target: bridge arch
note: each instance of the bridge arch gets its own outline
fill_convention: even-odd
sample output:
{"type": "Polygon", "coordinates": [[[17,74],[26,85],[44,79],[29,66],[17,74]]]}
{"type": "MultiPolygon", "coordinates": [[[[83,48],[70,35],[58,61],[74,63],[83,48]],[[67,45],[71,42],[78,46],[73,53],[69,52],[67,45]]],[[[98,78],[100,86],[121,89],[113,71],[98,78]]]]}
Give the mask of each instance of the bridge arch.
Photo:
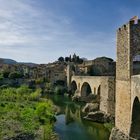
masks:
{"type": "Polygon", "coordinates": [[[92,93],[92,90],[90,84],[86,82],[84,82],[81,88],[81,96],[84,97],[85,97],[92,93]]]}
{"type": "Polygon", "coordinates": [[[140,139],[140,102],[137,96],[136,96],[133,103],[132,114],[131,126],[130,131],[130,136],[135,138],[140,139]]]}
{"type": "Polygon", "coordinates": [[[73,95],[74,95],[74,94],[77,89],[77,85],[76,81],[72,81],[71,84],[71,91],[73,95]]]}

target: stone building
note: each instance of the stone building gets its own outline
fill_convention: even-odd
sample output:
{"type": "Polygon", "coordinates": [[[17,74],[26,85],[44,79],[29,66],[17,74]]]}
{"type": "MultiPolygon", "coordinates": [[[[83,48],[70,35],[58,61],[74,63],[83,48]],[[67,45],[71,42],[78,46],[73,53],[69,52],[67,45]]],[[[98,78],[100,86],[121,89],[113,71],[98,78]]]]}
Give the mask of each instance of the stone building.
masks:
{"type": "Polygon", "coordinates": [[[66,83],[66,64],[65,64],[61,62],[59,64],[57,61],[57,63],[47,66],[47,76],[49,80],[52,84],[54,84],[58,81],[62,81],[62,82],[66,83]]]}
{"type": "Polygon", "coordinates": [[[78,65],[79,71],[80,74],[91,76],[115,76],[115,70],[116,64],[113,60],[113,59],[105,57],[100,57],[93,60],[85,61],[84,60],[83,64],[78,65]]]}

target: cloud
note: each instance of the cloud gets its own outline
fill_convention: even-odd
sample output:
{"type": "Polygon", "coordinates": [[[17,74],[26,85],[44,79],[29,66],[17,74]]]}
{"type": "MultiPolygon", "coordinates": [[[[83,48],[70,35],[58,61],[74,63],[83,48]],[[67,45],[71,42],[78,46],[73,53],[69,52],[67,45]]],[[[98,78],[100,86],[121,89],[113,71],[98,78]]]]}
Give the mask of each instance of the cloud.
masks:
{"type": "Polygon", "coordinates": [[[39,63],[46,63],[52,61],[56,59],[60,56],[66,56],[70,54],[75,52],[86,57],[93,58],[100,54],[103,55],[110,55],[115,49],[110,50],[114,44],[114,36],[111,34],[106,35],[104,32],[91,32],[89,36],[89,34],[84,34],[80,32],[73,28],[73,20],[69,17],[60,15],[54,12],[52,8],[51,11],[49,8],[43,9],[39,7],[37,1],[29,0],[0,0],[1,5],[0,6],[0,52],[3,53],[2,56],[8,57],[16,59],[20,61],[31,61],[39,63]]]}
{"type": "Polygon", "coordinates": [[[33,44],[35,40],[37,43],[40,39],[40,41],[45,41],[50,40],[53,38],[50,36],[55,36],[61,34],[63,34],[65,29],[66,25],[70,24],[70,20],[66,17],[59,17],[56,15],[54,15],[50,12],[45,11],[44,13],[39,9],[32,5],[32,0],[30,0],[30,4],[27,0],[10,0],[12,1],[6,0],[0,0],[0,3],[2,3],[2,5],[0,5],[0,31],[1,29],[0,36],[0,44],[3,45],[10,45],[18,44],[29,43],[33,44]]]}

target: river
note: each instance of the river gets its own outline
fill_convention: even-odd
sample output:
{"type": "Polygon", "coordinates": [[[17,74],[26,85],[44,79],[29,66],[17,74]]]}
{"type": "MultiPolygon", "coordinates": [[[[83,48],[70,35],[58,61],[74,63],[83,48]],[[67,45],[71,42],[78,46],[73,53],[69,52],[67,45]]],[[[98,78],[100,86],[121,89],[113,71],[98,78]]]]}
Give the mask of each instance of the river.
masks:
{"type": "Polygon", "coordinates": [[[60,140],[107,140],[109,139],[110,131],[110,124],[101,124],[89,121],[82,119],[82,114],[81,112],[82,104],[75,103],[71,101],[68,97],[59,95],[53,95],[55,96],[51,96],[51,99],[58,109],[59,110],[57,115],[56,116],[57,121],[56,122],[54,128],[55,131],[58,135],[59,133],[60,140]]]}

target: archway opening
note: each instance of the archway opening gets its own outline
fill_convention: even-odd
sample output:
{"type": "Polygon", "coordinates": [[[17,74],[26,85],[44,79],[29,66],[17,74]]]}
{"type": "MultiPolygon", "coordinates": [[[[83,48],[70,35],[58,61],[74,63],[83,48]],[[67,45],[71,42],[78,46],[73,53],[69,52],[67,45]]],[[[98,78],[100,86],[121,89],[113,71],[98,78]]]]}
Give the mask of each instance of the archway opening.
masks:
{"type": "Polygon", "coordinates": [[[97,95],[100,96],[101,90],[101,86],[100,84],[97,90],[97,95]]]}
{"type": "Polygon", "coordinates": [[[136,97],[133,103],[132,117],[132,121],[131,126],[130,136],[137,139],[140,139],[140,103],[138,97],[136,97]]]}
{"type": "Polygon", "coordinates": [[[74,95],[76,90],[77,90],[77,85],[75,81],[72,81],[71,85],[71,89],[72,95],[74,95]]]}
{"type": "Polygon", "coordinates": [[[84,97],[85,97],[92,93],[92,91],[90,85],[86,82],[82,85],[81,92],[81,96],[84,97]]]}
{"type": "Polygon", "coordinates": [[[96,96],[96,87],[94,87],[94,93],[96,96]]]}

